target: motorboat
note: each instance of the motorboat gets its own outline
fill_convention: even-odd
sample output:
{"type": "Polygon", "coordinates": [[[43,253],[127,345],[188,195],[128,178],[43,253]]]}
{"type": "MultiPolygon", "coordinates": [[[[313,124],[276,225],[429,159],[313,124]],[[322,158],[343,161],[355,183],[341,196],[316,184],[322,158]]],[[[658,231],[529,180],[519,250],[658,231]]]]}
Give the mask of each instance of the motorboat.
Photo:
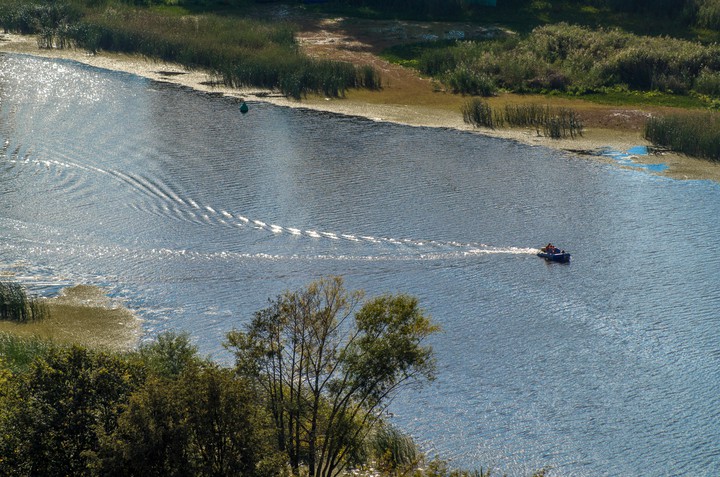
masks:
{"type": "Polygon", "coordinates": [[[563,263],[569,262],[571,258],[571,254],[565,251],[551,245],[547,245],[549,246],[542,247],[537,255],[538,256],[548,261],[563,263]]]}

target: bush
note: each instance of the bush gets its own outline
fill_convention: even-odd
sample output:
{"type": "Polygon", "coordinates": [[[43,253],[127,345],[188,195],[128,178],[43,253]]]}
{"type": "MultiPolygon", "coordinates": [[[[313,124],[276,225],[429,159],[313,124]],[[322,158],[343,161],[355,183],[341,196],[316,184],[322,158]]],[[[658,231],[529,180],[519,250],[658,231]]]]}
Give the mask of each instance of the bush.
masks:
{"type": "Polygon", "coordinates": [[[703,70],[695,80],[694,89],[697,93],[703,94],[714,97],[720,97],[720,72],[715,72],[708,70],[703,70]]]}
{"type": "Polygon", "coordinates": [[[498,90],[493,79],[485,74],[479,73],[467,67],[461,67],[447,73],[443,77],[442,81],[450,87],[454,93],[466,94],[484,96],[492,96],[498,90]]]}
{"type": "Polygon", "coordinates": [[[697,25],[703,27],[717,30],[720,29],[720,0],[703,0],[701,1],[697,1],[697,10],[695,20],[697,25]]]}
{"type": "Polygon", "coordinates": [[[479,85],[493,85],[517,93],[531,92],[566,91],[583,92],[623,86],[633,90],[648,91],[654,90],[677,94],[685,94],[692,88],[703,71],[707,74],[720,72],[720,46],[716,44],[705,45],[693,42],[665,37],[638,36],[615,29],[593,29],[561,23],[535,28],[530,34],[517,38],[507,37],[494,40],[464,41],[427,47],[418,59],[418,68],[423,73],[440,79],[455,92],[480,94],[479,85]]]}

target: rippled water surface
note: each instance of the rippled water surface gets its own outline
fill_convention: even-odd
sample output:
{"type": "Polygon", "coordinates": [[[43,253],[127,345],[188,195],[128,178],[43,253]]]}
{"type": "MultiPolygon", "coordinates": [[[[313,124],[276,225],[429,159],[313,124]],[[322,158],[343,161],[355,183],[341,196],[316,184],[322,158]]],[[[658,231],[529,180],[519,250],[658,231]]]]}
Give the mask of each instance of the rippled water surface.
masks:
{"type": "Polygon", "coordinates": [[[439,379],[419,393],[405,393],[392,404],[396,423],[414,435],[428,449],[467,467],[493,467],[512,476],[549,466],[551,475],[720,475],[720,186],[711,182],[669,180],[641,170],[626,170],[547,150],[450,130],[414,128],[254,103],[243,117],[236,102],[73,63],[3,55],[0,62],[0,271],[49,296],[71,283],[100,285],[140,315],[148,338],[165,329],[189,330],[203,351],[227,361],[221,345],[225,333],[245,322],[272,297],[323,275],[343,274],[350,289],[363,288],[370,294],[405,292],[415,294],[444,331],[432,340],[439,359],[439,379]],[[532,250],[550,239],[574,253],[571,265],[546,264],[532,250]]]}

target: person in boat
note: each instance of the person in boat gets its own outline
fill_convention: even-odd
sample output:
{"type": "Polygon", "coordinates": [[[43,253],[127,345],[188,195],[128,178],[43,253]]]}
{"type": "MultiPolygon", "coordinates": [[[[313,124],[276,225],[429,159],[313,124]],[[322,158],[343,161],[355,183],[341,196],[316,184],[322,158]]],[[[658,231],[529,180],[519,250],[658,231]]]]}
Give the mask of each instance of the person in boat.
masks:
{"type": "Polygon", "coordinates": [[[557,252],[557,248],[551,243],[548,243],[544,249],[545,252],[548,253],[555,253],[557,252]]]}

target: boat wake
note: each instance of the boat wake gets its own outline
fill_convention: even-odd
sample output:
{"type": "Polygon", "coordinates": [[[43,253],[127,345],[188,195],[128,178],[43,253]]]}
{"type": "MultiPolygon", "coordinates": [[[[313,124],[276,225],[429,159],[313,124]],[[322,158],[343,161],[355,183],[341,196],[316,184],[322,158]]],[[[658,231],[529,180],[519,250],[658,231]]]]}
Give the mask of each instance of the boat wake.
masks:
{"type": "MultiPolygon", "coordinates": [[[[350,243],[365,246],[358,249],[359,253],[341,253],[348,251],[344,248],[337,249],[330,253],[287,255],[256,253],[219,252],[210,254],[180,250],[161,249],[153,250],[116,250],[115,252],[139,257],[145,254],[213,259],[326,260],[387,261],[394,260],[441,260],[470,258],[486,255],[521,255],[536,254],[538,249],[525,247],[501,247],[480,243],[399,238],[341,231],[336,231],[281,224],[213,204],[204,203],[179,191],[158,179],[131,172],[101,168],[93,165],[79,164],[66,157],[49,160],[19,146],[12,147],[6,140],[2,147],[5,157],[4,166],[8,168],[29,167],[33,175],[48,173],[50,181],[67,195],[90,197],[95,195],[86,190],[89,186],[88,174],[102,175],[121,185],[130,194],[125,194],[123,204],[140,213],[156,215],[163,218],[205,226],[221,226],[278,237],[283,236],[290,238],[341,244],[350,243]],[[381,253],[372,253],[375,247],[383,247],[381,253]]],[[[76,248],[78,244],[68,244],[65,249],[69,251],[76,248]]],[[[96,253],[113,254],[112,250],[103,250],[96,253]]],[[[94,253],[88,249],[82,253],[94,253]]],[[[103,180],[94,184],[105,184],[103,180]]]]}

